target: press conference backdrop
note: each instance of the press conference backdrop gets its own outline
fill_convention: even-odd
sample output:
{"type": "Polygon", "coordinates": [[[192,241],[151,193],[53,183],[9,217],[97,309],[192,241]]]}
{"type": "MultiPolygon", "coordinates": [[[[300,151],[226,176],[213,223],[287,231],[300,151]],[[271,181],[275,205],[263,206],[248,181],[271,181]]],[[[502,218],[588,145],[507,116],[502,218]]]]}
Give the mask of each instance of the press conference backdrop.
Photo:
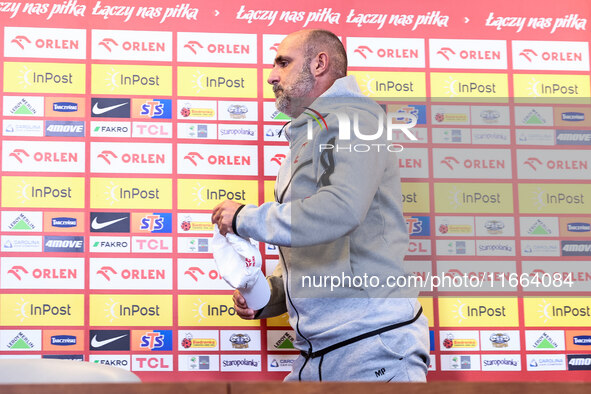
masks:
{"type": "MultiPolygon", "coordinates": [[[[591,380],[591,167],[591,131],[589,39],[590,6],[588,0],[458,2],[309,1],[287,2],[241,1],[211,2],[87,1],[69,0],[52,2],[0,1],[2,25],[2,128],[0,284],[0,358],[63,358],[115,365],[135,372],[145,381],[282,379],[298,354],[293,348],[294,335],[285,316],[264,321],[241,321],[234,313],[229,288],[217,273],[211,252],[210,210],[225,198],[256,205],[273,199],[274,178],[289,146],[278,133],[287,118],[275,109],[272,91],[266,81],[279,43],[286,34],[304,28],[328,28],[340,36],[346,47],[351,71],[364,93],[382,104],[402,124],[416,116],[415,142],[398,130],[391,141],[405,146],[399,157],[410,242],[407,260],[416,274],[425,280],[457,278],[458,282],[426,287],[420,299],[430,323],[431,349],[430,380],[591,380]]],[[[278,263],[276,247],[261,244],[267,273],[278,263]]]]}

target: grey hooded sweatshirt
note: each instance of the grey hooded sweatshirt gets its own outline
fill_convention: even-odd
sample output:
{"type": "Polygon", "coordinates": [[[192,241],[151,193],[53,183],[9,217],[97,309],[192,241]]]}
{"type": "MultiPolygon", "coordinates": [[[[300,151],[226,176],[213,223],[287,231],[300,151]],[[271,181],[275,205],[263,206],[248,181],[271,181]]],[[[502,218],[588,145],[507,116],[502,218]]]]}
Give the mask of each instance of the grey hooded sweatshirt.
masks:
{"type": "Polygon", "coordinates": [[[390,286],[386,279],[408,276],[404,258],[408,245],[408,233],[402,211],[400,177],[396,153],[389,152],[386,130],[377,137],[378,123],[384,124],[385,114],[380,106],[360,92],[353,76],[339,79],[303,113],[285,127],[290,149],[279,171],[275,188],[276,201],[242,207],[235,217],[235,229],[239,235],[279,246],[280,260],[275,272],[267,278],[271,288],[271,301],[257,314],[259,318],[276,316],[287,311],[290,323],[296,333],[295,347],[303,352],[286,380],[326,380],[425,381],[428,359],[428,326],[426,317],[421,316],[413,323],[359,340],[317,357],[310,354],[363,334],[415,318],[420,310],[416,289],[390,286]],[[362,134],[372,137],[359,137],[355,126],[362,134]]]}

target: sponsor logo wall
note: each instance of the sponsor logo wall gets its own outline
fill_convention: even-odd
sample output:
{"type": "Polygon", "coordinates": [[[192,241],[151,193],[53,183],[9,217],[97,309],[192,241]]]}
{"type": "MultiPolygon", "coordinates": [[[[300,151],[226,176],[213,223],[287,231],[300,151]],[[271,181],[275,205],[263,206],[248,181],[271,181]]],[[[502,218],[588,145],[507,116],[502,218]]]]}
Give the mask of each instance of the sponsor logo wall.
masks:
{"type": "MultiPolygon", "coordinates": [[[[505,375],[522,380],[590,380],[591,346],[591,98],[588,8],[584,0],[576,0],[572,8],[526,0],[543,17],[519,16],[523,9],[506,0],[490,4],[458,3],[444,8],[434,0],[425,8],[409,4],[396,9],[371,0],[364,11],[332,0],[321,3],[304,0],[295,7],[261,8],[231,0],[216,10],[189,4],[159,5],[133,0],[121,6],[52,1],[44,5],[14,3],[0,7],[2,25],[0,214],[0,357],[54,357],[108,364],[136,372],[144,381],[223,380],[254,374],[260,380],[281,380],[297,359],[296,336],[285,315],[263,321],[241,321],[232,305],[232,292],[217,270],[211,250],[211,210],[226,197],[248,205],[274,200],[274,180],[279,166],[288,157],[289,145],[281,130],[289,118],[277,110],[267,80],[279,44],[286,34],[302,28],[329,28],[341,38],[361,91],[404,122],[415,116],[414,141],[395,128],[391,140],[405,148],[398,156],[404,212],[410,238],[406,260],[410,272],[427,282],[437,276],[443,283],[434,287],[423,285],[420,299],[429,320],[431,348],[430,380],[502,380],[505,375]]],[[[260,243],[268,275],[279,261],[277,247],[260,243]]]]}

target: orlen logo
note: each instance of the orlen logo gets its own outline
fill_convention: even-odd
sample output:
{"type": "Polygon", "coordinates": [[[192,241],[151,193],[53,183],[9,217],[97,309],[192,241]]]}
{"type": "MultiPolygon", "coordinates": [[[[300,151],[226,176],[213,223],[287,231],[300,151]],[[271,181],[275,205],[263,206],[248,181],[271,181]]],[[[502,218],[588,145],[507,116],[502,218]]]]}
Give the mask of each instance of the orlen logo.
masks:
{"type": "Polygon", "coordinates": [[[67,268],[33,268],[30,273],[24,266],[18,265],[13,265],[7,272],[7,274],[11,274],[20,281],[30,274],[30,276],[36,279],[76,279],[78,276],[78,270],[73,268],[65,269],[67,268]]]}
{"type": "Polygon", "coordinates": [[[78,154],[74,152],[44,152],[38,151],[29,153],[23,149],[15,149],[8,155],[15,158],[19,163],[23,163],[23,158],[27,158],[31,157],[32,160],[38,162],[50,163],[55,162],[63,162],[74,163],[78,162],[78,154]]]}
{"type": "Polygon", "coordinates": [[[186,43],[183,47],[186,48],[195,54],[201,51],[198,50],[201,49],[211,54],[249,54],[251,50],[250,45],[240,44],[217,44],[211,43],[204,46],[199,41],[191,40],[186,43]]]}
{"type": "Polygon", "coordinates": [[[183,158],[190,161],[194,166],[198,166],[198,161],[205,160],[211,165],[222,166],[236,166],[251,165],[251,157],[243,155],[208,155],[206,160],[202,155],[198,152],[190,152],[183,158]]]}
{"type": "Polygon", "coordinates": [[[221,279],[221,275],[217,271],[213,269],[211,270],[206,274],[201,268],[196,266],[192,266],[192,267],[187,268],[184,273],[184,275],[186,275],[193,279],[195,282],[199,282],[199,277],[204,276],[208,276],[211,280],[221,279]]]}
{"type": "Polygon", "coordinates": [[[411,49],[389,48],[379,48],[374,52],[369,46],[365,45],[359,45],[353,52],[357,53],[365,59],[367,59],[366,53],[370,54],[374,54],[381,58],[407,59],[411,58],[419,58],[419,49],[411,49]]]}
{"type": "Polygon", "coordinates": [[[119,157],[113,152],[109,150],[102,150],[96,157],[104,160],[107,164],[111,165],[114,160],[120,158],[122,163],[145,164],[161,164],[165,163],[166,158],[164,154],[145,154],[129,153],[125,153],[119,157]]]}
{"type": "Polygon", "coordinates": [[[455,68],[496,69],[506,68],[507,64],[506,41],[494,40],[454,39],[430,39],[429,44],[432,68],[455,68]]]}
{"type": "Polygon", "coordinates": [[[517,69],[545,70],[584,71],[589,71],[589,60],[588,47],[585,42],[547,41],[517,41],[512,41],[513,61],[513,67],[517,69]]]}
{"type": "Polygon", "coordinates": [[[505,160],[493,159],[489,160],[473,159],[466,159],[461,162],[457,160],[454,156],[445,156],[440,163],[446,166],[451,170],[455,170],[457,167],[461,166],[467,169],[505,169],[506,165],[505,160]]]}
{"type": "Polygon", "coordinates": [[[121,41],[117,42],[114,38],[104,38],[97,44],[104,47],[107,51],[111,52],[116,47],[126,52],[166,52],[166,42],[139,41],[121,41]]]}
{"type": "Polygon", "coordinates": [[[112,277],[119,277],[126,280],[141,280],[166,279],[166,270],[162,269],[124,269],[118,272],[111,266],[103,266],[95,273],[98,275],[102,275],[106,280],[110,281],[112,277]]]}
{"type": "Polygon", "coordinates": [[[544,163],[536,157],[530,157],[522,164],[530,166],[534,171],[538,171],[538,167],[545,167],[551,170],[588,170],[588,161],[584,160],[548,160],[544,163]]]}
{"type": "Polygon", "coordinates": [[[257,45],[257,41],[256,34],[213,33],[187,33],[179,32],[177,35],[177,48],[178,60],[182,62],[223,63],[256,63],[257,45]]]}
{"type": "Polygon", "coordinates": [[[437,54],[442,56],[447,60],[449,61],[451,55],[456,55],[456,53],[453,49],[446,47],[444,47],[442,48],[436,52],[437,54]]]}
{"type": "Polygon", "coordinates": [[[280,154],[278,153],[270,159],[270,161],[275,163],[279,165],[281,165],[285,159],[286,157],[286,155],[284,154],[280,154]]]}
{"type": "Polygon", "coordinates": [[[190,162],[195,166],[197,166],[199,160],[205,160],[203,156],[197,152],[189,152],[184,156],[184,160],[188,160],[190,162]]]}
{"type": "Polygon", "coordinates": [[[10,42],[15,44],[23,50],[29,46],[41,49],[69,49],[78,50],[80,46],[79,40],[65,39],[39,38],[32,41],[25,35],[16,35],[10,42]]]}

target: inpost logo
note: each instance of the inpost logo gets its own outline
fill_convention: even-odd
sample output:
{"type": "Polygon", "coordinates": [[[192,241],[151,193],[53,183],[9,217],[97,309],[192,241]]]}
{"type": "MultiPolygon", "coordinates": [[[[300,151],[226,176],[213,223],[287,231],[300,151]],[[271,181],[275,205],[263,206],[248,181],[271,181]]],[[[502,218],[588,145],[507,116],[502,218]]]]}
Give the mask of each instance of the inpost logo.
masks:
{"type": "Polygon", "coordinates": [[[84,94],[86,85],[85,78],[85,64],[53,63],[30,63],[4,62],[4,92],[11,92],[43,93],[84,94]]]}
{"type": "Polygon", "coordinates": [[[463,298],[439,297],[439,314],[440,326],[449,327],[479,327],[502,326],[515,327],[519,325],[518,312],[518,305],[517,298],[505,297],[470,297],[463,298]]]}
{"type": "Polygon", "coordinates": [[[404,100],[409,98],[413,98],[420,101],[424,101],[426,96],[426,80],[425,73],[417,72],[381,72],[377,71],[371,72],[363,71],[353,71],[348,73],[355,76],[362,92],[369,97],[376,98],[386,98],[390,100],[404,100]]]}
{"type": "Polygon", "coordinates": [[[591,98],[590,77],[587,75],[579,75],[523,74],[516,74],[514,77],[514,96],[516,102],[530,103],[551,102],[564,104],[565,103],[591,103],[591,98]]]}
{"type": "Polygon", "coordinates": [[[428,213],[430,210],[429,183],[401,183],[402,195],[403,211],[405,212],[428,213]]]}
{"type": "Polygon", "coordinates": [[[172,326],[172,295],[90,295],[90,325],[95,326],[172,326]]]}
{"type": "Polygon", "coordinates": [[[513,193],[511,184],[503,183],[496,184],[482,183],[437,183],[434,185],[435,195],[441,196],[435,200],[435,206],[436,212],[445,213],[445,212],[462,213],[513,213],[513,193]]]}
{"type": "Polygon", "coordinates": [[[92,94],[121,95],[159,95],[170,96],[172,93],[172,68],[168,66],[122,65],[110,65],[92,64],[92,94]]]}
{"type": "Polygon", "coordinates": [[[2,194],[1,198],[3,207],[11,207],[60,208],[66,206],[70,208],[84,208],[84,178],[68,177],[2,177],[2,194]]]}
{"type": "Polygon", "coordinates": [[[0,296],[0,326],[80,326],[84,324],[84,299],[83,295],[73,294],[4,294],[0,296]]]}
{"type": "Polygon", "coordinates": [[[431,97],[436,97],[440,100],[472,99],[471,101],[483,99],[487,101],[506,102],[508,99],[508,80],[506,74],[463,73],[431,73],[431,97]]]}
{"type": "Polygon", "coordinates": [[[258,185],[257,181],[228,180],[209,180],[201,179],[197,181],[189,179],[178,179],[178,209],[202,209],[207,210],[212,209],[218,204],[226,199],[230,199],[243,204],[258,204],[258,185]]]}
{"type": "Polygon", "coordinates": [[[564,326],[577,327],[589,326],[589,322],[591,318],[591,301],[588,297],[574,298],[559,297],[549,298],[536,298],[524,297],[524,311],[525,325],[535,327],[560,327],[564,326]]]}
{"type": "Polygon", "coordinates": [[[172,209],[172,181],[168,179],[126,178],[93,178],[90,180],[91,194],[91,208],[108,209],[172,209]]]}
{"type": "Polygon", "coordinates": [[[185,96],[209,97],[248,98],[256,98],[257,92],[257,70],[253,68],[235,68],[201,67],[197,68],[191,67],[178,67],[178,96],[185,96]]]}
{"type": "Polygon", "coordinates": [[[578,214],[591,214],[591,185],[577,184],[519,184],[519,196],[520,212],[527,213],[578,214]]]}
{"type": "Polygon", "coordinates": [[[178,306],[179,325],[184,326],[258,326],[261,324],[256,320],[243,320],[237,315],[233,305],[232,297],[229,295],[201,295],[197,296],[185,295],[179,295],[178,306]]]}

